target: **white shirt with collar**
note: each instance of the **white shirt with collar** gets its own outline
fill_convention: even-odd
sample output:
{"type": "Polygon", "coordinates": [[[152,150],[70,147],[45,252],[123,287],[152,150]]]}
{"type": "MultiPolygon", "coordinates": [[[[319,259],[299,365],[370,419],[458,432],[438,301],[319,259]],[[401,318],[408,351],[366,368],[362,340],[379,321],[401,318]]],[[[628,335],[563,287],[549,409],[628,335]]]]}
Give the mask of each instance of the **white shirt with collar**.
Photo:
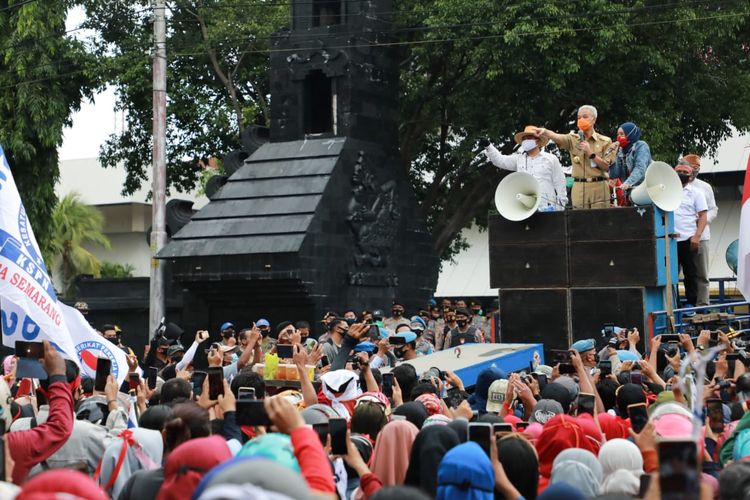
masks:
{"type": "Polygon", "coordinates": [[[525,153],[516,153],[509,155],[502,155],[491,143],[485,150],[486,157],[497,167],[505,170],[523,172],[530,174],[539,182],[541,199],[539,205],[539,210],[548,209],[552,207],[556,210],[563,210],[567,202],[567,195],[565,175],[558,159],[555,155],[542,151],[534,158],[525,153]]]}
{"type": "Polygon", "coordinates": [[[679,242],[687,240],[693,236],[697,229],[697,222],[699,213],[708,210],[708,207],[705,196],[700,188],[695,187],[690,183],[683,187],[683,191],[681,204],[674,213],[675,226],[675,230],[678,235],[676,239],[679,242]]]}
{"type": "Polygon", "coordinates": [[[710,225],[717,216],[718,212],[718,207],[715,200],[715,195],[712,186],[708,183],[696,177],[690,184],[695,187],[700,189],[706,199],[708,209],[707,216],[707,224],[701,236],[701,241],[705,241],[710,240],[710,225]]]}

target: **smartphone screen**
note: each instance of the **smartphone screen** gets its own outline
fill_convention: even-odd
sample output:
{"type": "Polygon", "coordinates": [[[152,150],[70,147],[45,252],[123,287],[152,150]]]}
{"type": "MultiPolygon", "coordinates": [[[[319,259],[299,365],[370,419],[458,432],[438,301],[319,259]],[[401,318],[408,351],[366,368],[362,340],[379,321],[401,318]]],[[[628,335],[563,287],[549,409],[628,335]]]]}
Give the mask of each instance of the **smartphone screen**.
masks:
{"type": "Polygon", "coordinates": [[[129,373],[128,379],[129,383],[129,390],[137,390],[137,389],[140,385],[140,377],[138,373],[129,373]]]}
{"type": "Polygon", "coordinates": [[[330,362],[327,355],[326,357],[325,355],[321,357],[320,364],[321,364],[321,368],[329,365],[330,363],[330,362]]]}
{"type": "Polygon", "coordinates": [[[540,392],[547,386],[548,382],[547,376],[543,374],[537,374],[537,379],[539,387],[540,392]]]}
{"type": "Polygon", "coordinates": [[[679,334],[662,334],[661,336],[661,340],[662,344],[667,343],[679,343],[679,334]]]}
{"type": "Polygon", "coordinates": [[[15,353],[17,357],[32,359],[38,360],[44,358],[44,348],[43,343],[37,342],[15,341],[15,353]]]}
{"type": "Polygon", "coordinates": [[[147,384],[148,388],[152,390],[156,388],[157,378],[158,369],[155,367],[149,367],[147,370],[147,384]]]}
{"type": "Polygon", "coordinates": [[[697,463],[697,444],[693,441],[673,440],[663,439],[658,444],[659,468],[659,480],[662,499],[673,500],[697,500],[700,495],[700,478],[697,463]]]}
{"type": "Polygon", "coordinates": [[[107,358],[97,358],[95,381],[94,389],[97,391],[102,392],[105,390],[107,379],[110,374],[111,370],[111,361],[107,358]]]}
{"type": "Polygon", "coordinates": [[[346,455],[348,451],[347,446],[346,438],[347,424],[345,419],[341,418],[333,418],[329,420],[329,431],[331,438],[331,453],[334,455],[346,455]]]}
{"type": "Polygon", "coordinates": [[[516,428],[518,431],[522,431],[526,429],[529,425],[529,422],[523,421],[521,421],[516,423],[516,428]]]}
{"type": "Polygon", "coordinates": [[[279,358],[285,359],[289,359],[293,358],[293,345],[277,345],[277,353],[279,358]]]}
{"type": "Polygon", "coordinates": [[[491,452],[490,447],[490,440],[493,439],[493,431],[492,424],[488,423],[469,423],[468,428],[468,438],[469,440],[477,443],[485,452],[489,457],[491,452]]]}
{"type": "Polygon", "coordinates": [[[393,397],[393,383],[394,377],[393,373],[382,373],[382,385],[383,393],[385,396],[390,398],[393,397]]]}
{"type": "Polygon", "coordinates": [[[508,423],[494,423],[493,426],[493,432],[494,434],[501,433],[508,433],[513,432],[513,428],[512,424],[508,423]]]}
{"type": "Polygon", "coordinates": [[[594,416],[595,397],[593,394],[583,393],[579,393],[577,401],[577,416],[586,413],[594,416]]]}
{"type": "Polygon", "coordinates": [[[717,345],[718,343],[719,336],[719,332],[716,330],[710,332],[709,347],[713,347],[717,345]]]}
{"type": "Polygon", "coordinates": [[[379,340],[380,338],[380,331],[378,326],[376,325],[372,325],[369,327],[368,336],[373,340],[379,340]]]}
{"type": "Polygon", "coordinates": [[[249,387],[240,387],[238,390],[238,400],[256,400],[256,393],[255,388],[249,387]]]}
{"type": "Polygon", "coordinates": [[[223,369],[220,367],[209,367],[207,371],[208,375],[209,387],[209,400],[217,400],[219,395],[224,395],[223,374],[223,369]]]}
{"type": "Polygon", "coordinates": [[[630,383],[638,385],[642,385],[642,375],[640,371],[638,370],[632,370],[630,373],[630,383]]]}
{"type": "Polygon", "coordinates": [[[633,431],[637,433],[640,433],[647,423],[649,418],[647,410],[645,403],[636,403],[628,406],[628,413],[633,431]]]}
{"type": "Polygon", "coordinates": [[[575,368],[572,364],[568,363],[562,363],[560,364],[559,365],[559,373],[562,374],[575,374],[576,372],[575,368]]]}
{"type": "Polygon", "coordinates": [[[709,424],[713,432],[720,433],[724,431],[724,421],[722,400],[713,398],[707,400],[706,404],[707,408],[707,412],[709,419],[709,424]]]}
{"type": "Polygon", "coordinates": [[[570,363],[570,352],[567,350],[550,350],[552,355],[554,364],[563,364],[570,363]]]}
{"type": "Polygon", "coordinates": [[[392,345],[405,345],[406,343],[406,338],[402,336],[393,336],[388,339],[389,344],[392,345]]]}
{"type": "Polygon", "coordinates": [[[313,424],[313,429],[317,434],[322,445],[325,447],[327,443],[327,438],[329,431],[329,425],[327,421],[323,423],[319,423],[313,424]]]}
{"type": "Polygon", "coordinates": [[[263,400],[248,400],[238,399],[236,403],[236,421],[238,425],[255,426],[260,426],[271,427],[271,422],[267,414],[263,400]]]}
{"type": "Polygon", "coordinates": [[[640,477],[640,485],[639,489],[638,498],[645,498],[647,492],[650,486],[652,476],[649,474],[642,474],[640,477]]]}
{"type": "Polygon", "coordinates": [[[195,396],[199,396],[202,394],[203,384],[207,376],[207,373],[203,371],[194,371],[191,378],[193,387],[193,392],[195,396]]]}
{"type": "Polygon", "coordinates": [[[602,377],[607,376],[611,374],[611,361],[607,360],[603,360],[598,363],[598,366],[600,370],[601,374],[600,374],[602,377]]]}

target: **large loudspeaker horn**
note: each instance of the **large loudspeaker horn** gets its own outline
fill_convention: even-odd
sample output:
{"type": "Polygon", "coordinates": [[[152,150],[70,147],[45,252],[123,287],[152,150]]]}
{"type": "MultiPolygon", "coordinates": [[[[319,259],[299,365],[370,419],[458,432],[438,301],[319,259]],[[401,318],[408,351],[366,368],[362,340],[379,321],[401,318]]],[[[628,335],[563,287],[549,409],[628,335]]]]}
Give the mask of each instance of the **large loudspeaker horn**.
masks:
{"type": "Polygon", "coordinates": [[[678,208],[681,202],[683,189],[679,176],[669,164],[659,161],[654,161],[649,166],[646,172],[644,181],[631,192],[631,199],[635,205],[650,205],[652,203],[662,210],[668,212],[672,212],[678,208]]]}
{"type": "Polygon", "coordinates": [[[526,219],[536,212],[538,206],[540,201],[538,181],[532,175],[522,172],[515,172],[506,176],[499,184],[496,189],[495,198],[495,204],[498,211],[504,218],[513,221],[520,221],[526,219]]]}

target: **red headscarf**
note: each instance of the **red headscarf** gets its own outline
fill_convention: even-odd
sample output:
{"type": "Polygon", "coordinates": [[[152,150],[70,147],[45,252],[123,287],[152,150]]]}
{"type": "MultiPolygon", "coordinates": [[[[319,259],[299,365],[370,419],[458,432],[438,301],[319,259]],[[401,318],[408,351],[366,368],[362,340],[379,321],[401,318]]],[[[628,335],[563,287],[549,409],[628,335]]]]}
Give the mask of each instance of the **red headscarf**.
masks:
{"type": "Polygon", "coordinates": [[[599,413],[597,416],[599,424],[607,439],[610,440],[618,438],[627,439],[630,437],[629,431],[630,427],[630,423],[629,419],[623,419],[618,416],[612,415],[608,413],[599,413]]]}
{"type": "Polygon", "coordinates": [[[537,440],[536,445],[539,457],[540,479],[540,484],[544,478],[546,484],[551,474],[552,466],[554,460],[561,451],[570,448],[581,448],[596,453],[595,448],[592,442],[586,435],[584,431],[578,423],[575,418],[563,414],[559,414],[550,419],[544,426],[544,430],[537,440]]]}
{"type": "Polygon", "coordinates": [[[576,421],[584,432],[588,440],[590,441],[593,448],[593,453],[597,455],[601,447],[603,439],[603,436],[592,415],[586,413],[582,413],[576,417],[576,421]]]}
{"type": "Polygon", "coordinates": [[[224,439],[218,435],[209,437],[192,439],[180,445],[169,455],[164,468],[164,481],[157,496],[157,500],[177,500],[189,498],[198,484],[208,471],[218,464],[230,459],[232,455],[224,439]]]}
{"type": "Polygon", "coordinates": [[[57,498],[57,494],[67,494],[73,497],[85,500],[108,500],[109,496],[88,476],[80,472],[70,469],[51,469],[35,476],[23,485],[22,490],[16,498],[20,500],[40,500],[52,498],[57,498]]]}

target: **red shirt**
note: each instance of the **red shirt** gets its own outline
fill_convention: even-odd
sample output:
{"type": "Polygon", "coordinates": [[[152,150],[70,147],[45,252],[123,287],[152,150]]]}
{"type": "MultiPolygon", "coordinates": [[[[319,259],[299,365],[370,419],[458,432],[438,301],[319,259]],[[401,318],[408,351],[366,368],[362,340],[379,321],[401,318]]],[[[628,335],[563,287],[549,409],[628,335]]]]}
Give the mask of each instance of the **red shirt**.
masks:
{"type": "Polygon", "coordinates": [[[330,463],[317,434],[314,430],[306,427],[299,427],[292,432],[290,436],[296,458],[299,464],[302,475],[305,479],[309,488],[316,492],[330,493],[332,494],[336,493],[336,489],[332,476],[330,463]]]}
{"type": "Polygon", "coordinates": [[[71,390],[64,377],[59,375],[50,377],[49,393],[49,415],[45,423],[32,429],[5,434],[5,441],[12,458],[15,463],[12,478],[14,483],[20,485],[32,467],[48,458],[63,446],[72,433],[73,429],[73,400],[71,390]]]}

